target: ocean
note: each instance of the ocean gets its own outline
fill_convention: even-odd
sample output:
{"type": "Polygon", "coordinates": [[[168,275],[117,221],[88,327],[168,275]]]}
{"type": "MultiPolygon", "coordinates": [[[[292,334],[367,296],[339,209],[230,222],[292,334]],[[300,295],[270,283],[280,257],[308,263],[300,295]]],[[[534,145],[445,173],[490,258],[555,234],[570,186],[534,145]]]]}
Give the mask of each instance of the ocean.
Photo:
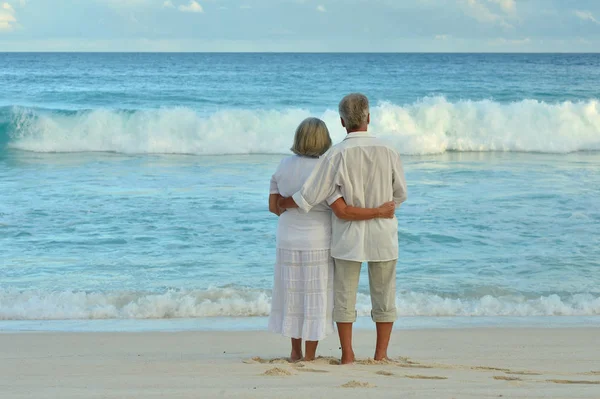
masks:
{"type": "MultiPolygon", "coordinates": [[[[485,319],[486,323],[599,324],[600,300],[600,54],[158,54],[0,53],[0,330],[56,329],[74,331],[84,329],[266,329],[272,282],[277,218],[267,211],[269,179],[282,157],[289,155],[294,129],[307,116],[325,119],[335,143],[345,136],[336,110],[339,99],[355,90],[368,94],[372,107],[370,132],[389,141],[402,153],[409,193],[408,201],[399,208],[398,326],[422,325],[424,319],[436,326],[469,325],[485,319]]],[[[367,274],[362,272],[357,311],[367,327],[370,308],[367,274]]]]}

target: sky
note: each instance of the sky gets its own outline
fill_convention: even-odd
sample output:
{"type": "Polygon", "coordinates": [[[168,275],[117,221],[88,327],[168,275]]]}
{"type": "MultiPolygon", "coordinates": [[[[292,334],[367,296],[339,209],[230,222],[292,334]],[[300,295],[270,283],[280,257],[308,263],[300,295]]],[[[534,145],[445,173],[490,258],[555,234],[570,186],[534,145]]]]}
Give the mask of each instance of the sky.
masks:
{"type": "Polygon", "coordinates": [[[600,52],[600,0],[0,0],[0,51],[159,51],[294,52],[600,52]]]}

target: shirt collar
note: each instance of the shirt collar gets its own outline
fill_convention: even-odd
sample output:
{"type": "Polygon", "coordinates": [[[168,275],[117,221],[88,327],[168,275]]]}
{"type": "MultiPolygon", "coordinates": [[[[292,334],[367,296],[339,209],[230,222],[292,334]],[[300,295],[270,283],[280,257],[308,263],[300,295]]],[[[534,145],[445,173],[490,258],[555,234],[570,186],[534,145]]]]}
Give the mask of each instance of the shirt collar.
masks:
{"type": "Polygon", "coordinates": [[[348,133],[344,139],[345,140],[353,138],[366,138],[364,137],[370,138],[375,137],[368,133],[369,132],[363,131],[365,132],[356,132],[348,133]]]}

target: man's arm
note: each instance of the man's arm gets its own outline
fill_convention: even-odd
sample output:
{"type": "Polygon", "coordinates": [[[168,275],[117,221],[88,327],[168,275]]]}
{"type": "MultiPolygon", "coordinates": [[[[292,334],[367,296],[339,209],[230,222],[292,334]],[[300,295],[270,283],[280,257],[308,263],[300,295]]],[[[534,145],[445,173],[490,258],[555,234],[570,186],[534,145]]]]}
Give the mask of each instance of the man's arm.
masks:
{"type": "MultiPolygon", "coordinates": [[[[324,201],[335,193],[336,189],[337,163],[328,157],[323,157],[319,162],[308,179],[304,184],[301,190],[295,193],[292,197],[294,204],[304,212],[308,212],[316,205],[324,201]]],[[[288,200],[280,205],[290,205],[290,207],[294,207],[292,203],[288,200]]]]}
{"type": "Polygon", "coordinates": [[[348,206],[343,198],[340,198],[333,202],[330,206],[336,216],[340,219],[352,221],[369,220],[377,218],[393,218],[395,213],[395,203],[392,201],[388,202],[377,208],[361,208],[348,206]]]}
{"type": "Polygon", "coordinates": [[[400,156],[396,153],[393,154],[392,169],[393,198],[393,200],[397,206],[404,202],[407,198],[407,188],[403,168],[400,156]]]}

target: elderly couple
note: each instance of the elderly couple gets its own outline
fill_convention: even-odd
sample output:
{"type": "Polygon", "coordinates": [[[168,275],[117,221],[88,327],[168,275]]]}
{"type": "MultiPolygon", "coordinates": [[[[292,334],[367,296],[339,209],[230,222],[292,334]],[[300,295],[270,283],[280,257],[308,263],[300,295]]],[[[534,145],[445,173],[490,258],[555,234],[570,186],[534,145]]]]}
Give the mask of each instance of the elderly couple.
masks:
{"type": "Polygon", "coordinates": [[[318,342],[334,331],[333,321],[336,321],[342,351],[341,364],[350,364],[355,360],[352,344],[352,328],[356,318],[356,301],[359,278],[362,262],[368,262],[369,282],[372,307],[371,317],[376,324],[377,336],[374,360],[387,359],[387,350],[396,314],[395,300],[398,235],[395,210],[406,198],[406,185],[400,157],[396,150],[367,133],[370,118],[368,98],[355,92],[343,98],[339,105],[340,119],[348,134],[342,142],[333,147],[326,124],[317,118],[307,118],[297,128],[292,149],[295,155],[282,160],[271,180],[269,203],[269,210],[279,216],[276,261],[269,330],[291,338],[291,361],[315,359],[318,342]],[[304,355],[302,349],[302,339],[305,343],[304,355]]]}

